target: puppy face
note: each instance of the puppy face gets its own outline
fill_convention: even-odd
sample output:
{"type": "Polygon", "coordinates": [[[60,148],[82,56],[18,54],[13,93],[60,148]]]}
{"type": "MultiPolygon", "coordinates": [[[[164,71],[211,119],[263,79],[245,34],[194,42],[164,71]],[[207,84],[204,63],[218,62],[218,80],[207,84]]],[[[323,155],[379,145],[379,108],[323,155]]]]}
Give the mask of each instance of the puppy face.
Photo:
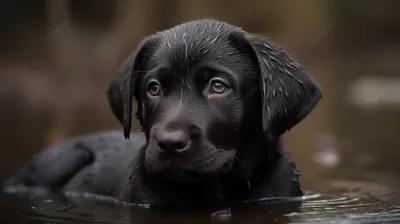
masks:
{"type": "MultiPolygon", "coordinates": [[[[189,174],[210,174],[218,172],[228,172],[233,164],[236,152],[241,144],[244,111],[254,109],[252,97],[259,95],[259,86],[254,64],[251,60],[248,52],[242,52],[229,44],[229,37],[225,36],[213,42],[195,34],[189,30],[194,35],[186,36],[184,28],[180,33],[167,32],[162,36],[157,48],[149,59],[145,71],[148,71],[138,83],[138,102],[142,105],[140,109],[142,124],[148,140],[145,163],[147,170],[151,173],[158,173],[169,179],[176,177],[187,180],[189,174]],[[207,53],[203,51],[215,49],[215,52],[207,53]]],[[[261,130],[260,122],[258,127],[253,128],[261,130]]],[[[257,115],[261,118],[261,112],[257,115]]]]}
{"type": "Polygon", "coordinates": [[[150,174],[170,181],[198,181],[216,174],[225,174],[230,172],[234,163],[239,161],[247,167],[254,167],[254,159],[262,154],[259,149],[248,149],[249,142],[272,141],[278,138],[282,133],[296,124],[310,112],[320,97],[319,88],[287,54],[264,37],[257,37],[228,24],[212,20],[199,20],[180,25],[146,38],[122,67],[117,77],[111,85],[108,92],[111,108],[124,127],[126,138],[130,134],[132,98],[136,98],[138,105],[137,116],[148,140],[144,161],[146,169],[150,174]]]}

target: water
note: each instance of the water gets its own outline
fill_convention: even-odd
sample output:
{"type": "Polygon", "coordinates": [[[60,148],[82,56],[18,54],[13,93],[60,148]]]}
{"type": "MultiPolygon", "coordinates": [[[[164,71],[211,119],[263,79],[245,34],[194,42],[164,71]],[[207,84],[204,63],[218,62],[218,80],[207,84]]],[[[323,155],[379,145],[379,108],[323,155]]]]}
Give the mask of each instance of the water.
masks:
{"type": "Polygon", "coordinates": [[[220,222],[225,223],[319,223],[400,223],[400,204],[382,201],[375,198],[343,197],[329,197],[318,194],[307,194],[303,199],[303,204],[298,212],[289,212],[296,206],[291,203],[275,203],[231,209],[231,217],[222,215],[216,217],[211,214],[189,212],[183,213],[172,212],[152,211],[148,209],[98,200],[69,197],[42,195],[2,195],[1,205],[2,216],[0,220],[4,223],[114,223],[212,223],[220,222]]]}
{"type": "Polygon", "coordinates": [[[146,207],[119,202],[109,198],[92,195],[82,195],[70,193],[66,195],[37,191],[14,194],[2,194],[0,204],[0,223],[101,223],[105,224],[118,223],[122,224],[129,223],[233,223],[246,224],[275,223],[400,223],[400,203],[398,199],[400,195],[396,190],[391,191],[390,188],[372,183],[357,181],[334,181],[337,187],[332,187],[323,194],[314,192],[307,192],[304,197],[287,201],[262,202],[256,205],[243,205],[227,209],[214,214],[206,212],[176,212],[157,210],[151,210],[146,207]],[[302,201],[300,208],[298,201],[302,201]]]}

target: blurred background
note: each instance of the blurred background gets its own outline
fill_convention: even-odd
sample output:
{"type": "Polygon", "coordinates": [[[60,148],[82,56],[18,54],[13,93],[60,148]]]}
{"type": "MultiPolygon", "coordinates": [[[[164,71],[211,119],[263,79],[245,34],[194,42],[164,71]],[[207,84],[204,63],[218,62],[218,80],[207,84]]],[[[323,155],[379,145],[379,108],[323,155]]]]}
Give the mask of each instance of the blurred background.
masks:
{"type": "MultiPolygon", "coordinates": [[[[250,32],[263,33],[290,52],[305,66],[309,73],[323,87],[324,99],[306,119],[286,134],[287,146],[303,175],[303,185],[305,189],[323,191],[334,185],[338,187],[356,187],[369,182],[372,190],[395,189],[400,187],[400,167],[398,163],[400,156],[400,15],[400,1],[392,0],[371,1],[353,0],[285,0],[281,1],[231,0],[80,0],[2,0],[0,7],[0,176],[8,175],[41,149],[70,137],[97,131],[121,128],[108,106],[105,93],[119,66],[141,39],[150,34],[190,20],[207,17],[219,19],[241,27],[250,32]]],[[[133,124],[138,131],[138,121],[133,124]]]]}

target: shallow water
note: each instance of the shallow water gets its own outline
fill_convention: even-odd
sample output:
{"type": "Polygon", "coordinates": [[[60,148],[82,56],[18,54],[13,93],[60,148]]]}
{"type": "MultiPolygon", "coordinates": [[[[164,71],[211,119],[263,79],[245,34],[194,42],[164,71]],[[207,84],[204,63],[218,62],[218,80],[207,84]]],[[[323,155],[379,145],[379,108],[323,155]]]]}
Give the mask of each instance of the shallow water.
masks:
{"type": "Polygon", "coordinates": [[[0,223],[122,223],[241,223],[251,224],[264,223],[400,223],[400,204],[398,192],[385,190],[381,185],[376,188],[385,191],[380,193],[381,199],[366,192],[360,194],[360,186],[368,186],[368,183],[342,182],[336,182],[343,188],[337,187],[335,194],[325,193],[306,192],[305,196],[301,198],[302,203],[299,208],[298,200],[267,202],[255,205],[246,205],[219,212],[219,215],[205,212],[165,212],[114,201],[107,198],[98,198],[92,195],[78,195],[74,194],[62,195],[47,193],[41,191],[13,194],[2,194],[0,204],[0,223]]]}

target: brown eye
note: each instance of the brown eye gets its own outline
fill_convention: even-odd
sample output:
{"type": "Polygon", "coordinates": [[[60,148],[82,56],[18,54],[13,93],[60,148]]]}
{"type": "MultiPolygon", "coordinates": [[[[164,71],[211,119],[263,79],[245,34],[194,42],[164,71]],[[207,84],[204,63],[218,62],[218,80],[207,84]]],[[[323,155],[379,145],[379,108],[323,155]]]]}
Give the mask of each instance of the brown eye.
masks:
{"type": "Polygon", "coordinates": [[[161,90],[161,88],[158,82],[154,81],[153,81],[149,83],[147,89],[148,93],[152,96],[158,96],[160,94],[161,90]]]}
{"type": "Polygon", "coordinates": [[[226,93],[229,89],[228,85],[227,85],[223,82],[221,80],[215,79],[211,81],[211,84],[210,89],[212,94],[222,94],[226,93]]]}

